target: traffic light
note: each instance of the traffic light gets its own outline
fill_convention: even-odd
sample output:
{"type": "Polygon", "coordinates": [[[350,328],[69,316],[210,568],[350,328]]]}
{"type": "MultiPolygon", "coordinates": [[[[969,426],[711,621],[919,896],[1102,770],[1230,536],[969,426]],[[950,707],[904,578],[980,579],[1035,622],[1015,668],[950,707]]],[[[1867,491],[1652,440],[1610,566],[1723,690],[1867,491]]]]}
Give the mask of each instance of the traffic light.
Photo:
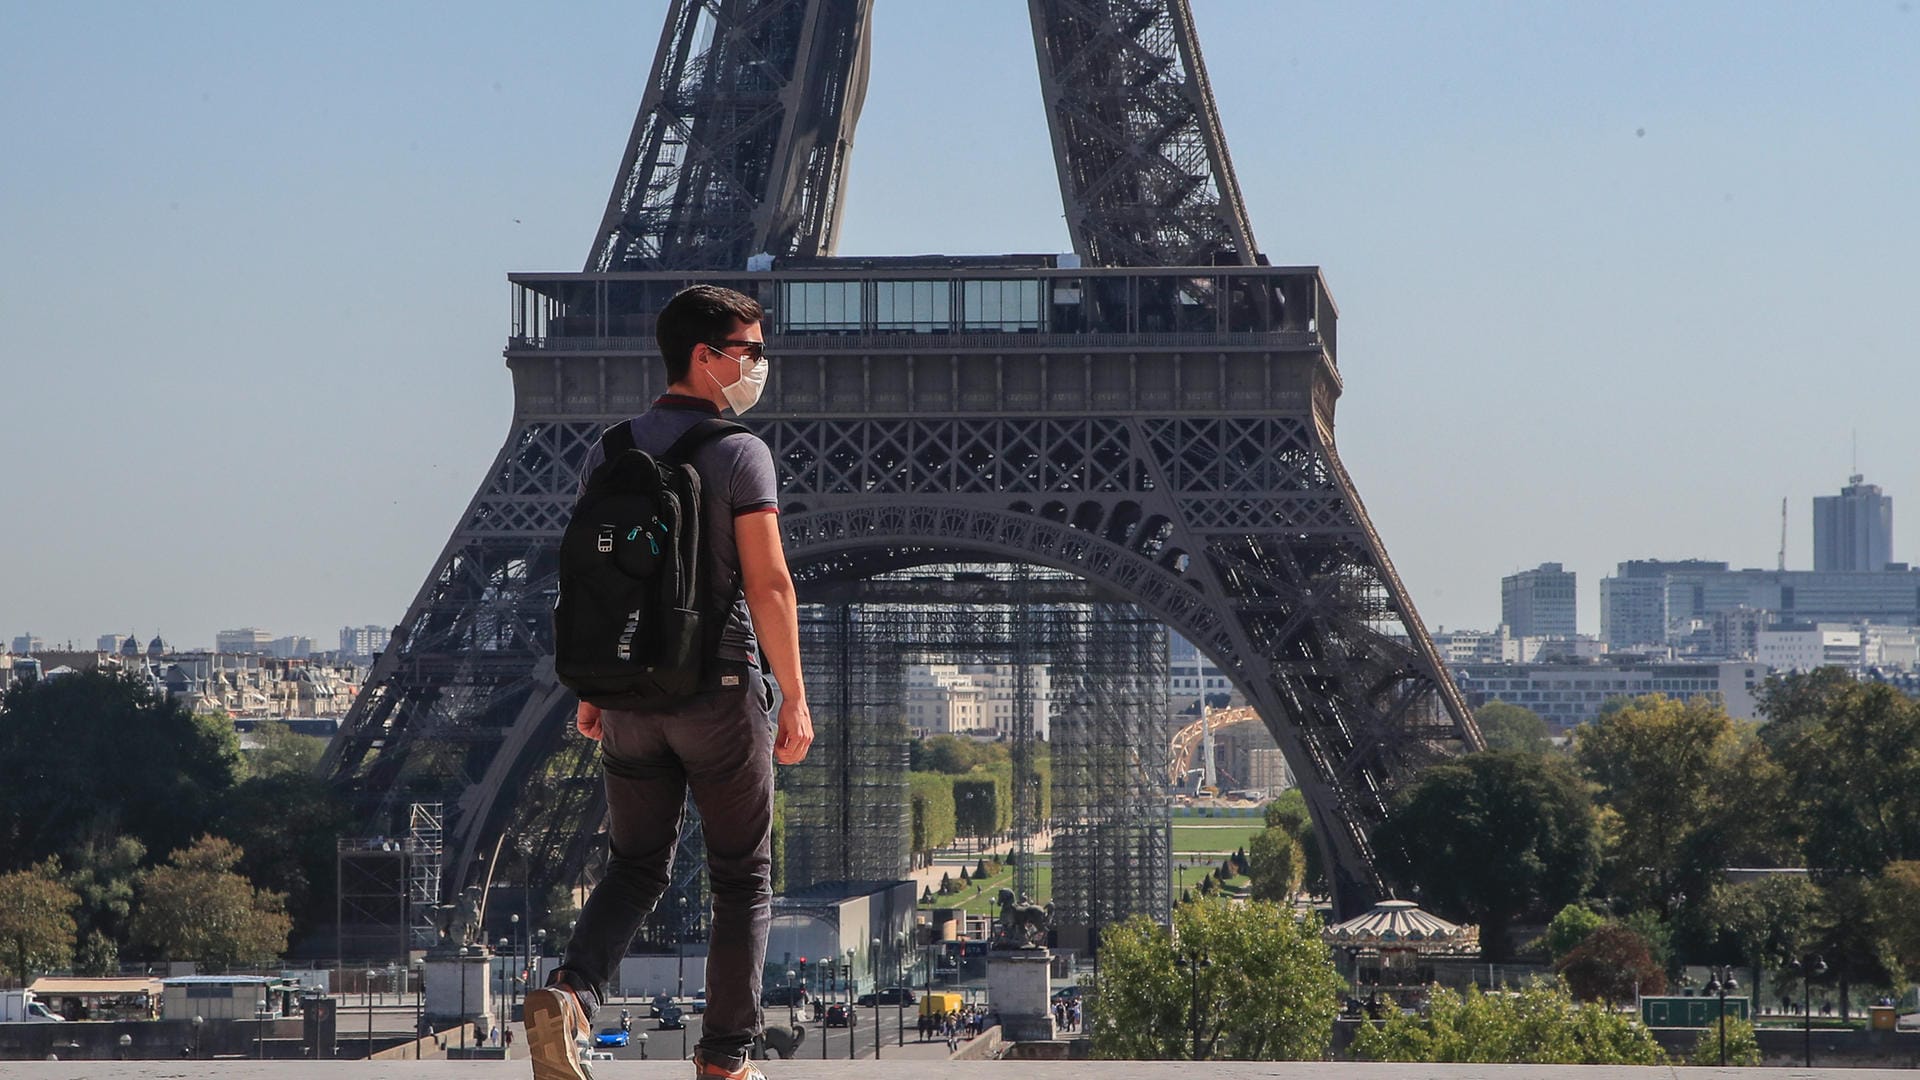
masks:
{"type": "Polygon", "coordinates": [[[850,963],[843,962],[840,966],[840,977],[842,981],[846,981],[850,979],[851,967],[850,963]]]}

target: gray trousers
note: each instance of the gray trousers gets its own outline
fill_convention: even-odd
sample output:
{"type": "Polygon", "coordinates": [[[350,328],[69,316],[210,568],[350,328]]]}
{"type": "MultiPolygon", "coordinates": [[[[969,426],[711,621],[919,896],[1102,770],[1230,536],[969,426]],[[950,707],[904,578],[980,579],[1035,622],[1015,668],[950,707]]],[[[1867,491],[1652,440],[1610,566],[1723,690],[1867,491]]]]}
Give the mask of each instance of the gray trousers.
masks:
{"type": "Polygon", "coordinates": [[[666,890],[688,791],[702,820],[712,894],[712,924],[706,976],[707,1003],[699,1047],[710,1062],[738,1062],[761,1027],[762,974],[771,913],[772,734],[765,685],[757,669],[749,668],[739,685],[702,692],[664,711],[641,713],[609,710],[603,713],[601,748],[605,774],[611,855],[606,876],[596,885],[580,914],[555,980],[591,992],[590,1013],[605,999],[606,986],[640,926],[666,890]]]}

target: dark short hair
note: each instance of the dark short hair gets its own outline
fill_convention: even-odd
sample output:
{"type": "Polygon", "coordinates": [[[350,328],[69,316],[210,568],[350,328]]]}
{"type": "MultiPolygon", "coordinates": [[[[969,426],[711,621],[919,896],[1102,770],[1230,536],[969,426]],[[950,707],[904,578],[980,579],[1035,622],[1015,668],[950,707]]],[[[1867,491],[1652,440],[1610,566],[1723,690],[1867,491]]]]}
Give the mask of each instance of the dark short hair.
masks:
{"type": "Polygon", "coordinates": [[[697,344],[718,342],[728,337],[738,324],[757,323],[765,317],[761,305],[751,297],[727,288],[703,284],[689,287],[676,294],[658,314],[656,336],[664,360],[668,383],[682,381],[689,372],[693,349],[697,344]]]}

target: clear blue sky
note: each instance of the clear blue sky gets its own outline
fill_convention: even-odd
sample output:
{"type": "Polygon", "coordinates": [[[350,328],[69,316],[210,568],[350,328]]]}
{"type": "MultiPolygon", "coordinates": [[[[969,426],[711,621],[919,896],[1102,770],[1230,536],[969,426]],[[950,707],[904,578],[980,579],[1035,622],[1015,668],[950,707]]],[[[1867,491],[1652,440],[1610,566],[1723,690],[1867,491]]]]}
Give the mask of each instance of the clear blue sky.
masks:
{"type": "MultiPolygon", "coordinates": [[[[1275,262],[1324,265],[1343,314],[1340,447],[1428,624],[1491,626],[1502,573],[1554,559],[1579,572],[1582,628],[1597,629],[1597,579],[1627,557],[1709,557],[1772,566],[1781,496],[1791,497],[1790,566],[1810,564],[1809,499],[1844,483],[1855,430],[1862,470],[1896,497],[1895,558],[1920,563],[1920,458],[1915,452],[1920,163],[1920,18],[1909,3],[1378,4],[1194,0],[1210,75],[1261,246],[1275,262]]],[[[47,4],[3,0],[0,19],[0,449],[7,466],[0,632],[85,641],[114,628],[208,645],[217,629],[251,624],[332,644],[339,625],[398,621],[506,434],[512,395],[502,358],[509,270],[579,269],[608,192],[657,40],[665,4],[47,4]]],[[[877,0],[873,79],[852,163],[843,254],[1067,249],[1024,6],[1016,0],[877,0]]]]}

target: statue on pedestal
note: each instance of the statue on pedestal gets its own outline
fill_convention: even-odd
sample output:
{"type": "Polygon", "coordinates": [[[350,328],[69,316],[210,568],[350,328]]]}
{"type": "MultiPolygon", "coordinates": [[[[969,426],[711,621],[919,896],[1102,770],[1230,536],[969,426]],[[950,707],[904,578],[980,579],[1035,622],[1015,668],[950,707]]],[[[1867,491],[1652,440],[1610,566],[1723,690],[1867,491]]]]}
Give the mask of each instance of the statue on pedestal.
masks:
{"type": "Polygon", "coordinates": [[[1023,949],[1044,948],[1053,922],[1053,906],[1050,902],[1043,907],[1035,904],[1023,895],[1017,899],[1011,889],[1001,888],[998,893],[999,914],[992,946],[1002,949],[1023,949]]]}

